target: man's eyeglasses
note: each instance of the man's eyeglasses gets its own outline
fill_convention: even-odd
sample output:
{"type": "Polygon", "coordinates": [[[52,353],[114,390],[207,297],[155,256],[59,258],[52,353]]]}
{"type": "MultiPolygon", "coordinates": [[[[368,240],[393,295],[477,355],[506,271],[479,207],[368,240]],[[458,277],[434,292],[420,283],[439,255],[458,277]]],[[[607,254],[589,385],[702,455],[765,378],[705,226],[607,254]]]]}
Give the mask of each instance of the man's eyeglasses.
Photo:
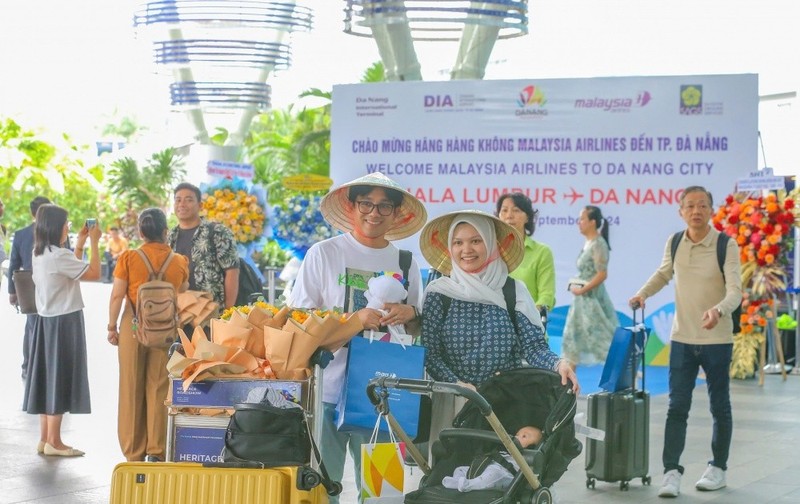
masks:
{"type": "Polygon", "coordinates": [[[365,214],[370,214],[377,207],[379,215],[384,216],[388,216],[392,214],[395,208],[395,205],[391,203],[383,203],[375,204],[369,201],[357,201],[356,204],[360,213],[365,214]]]}

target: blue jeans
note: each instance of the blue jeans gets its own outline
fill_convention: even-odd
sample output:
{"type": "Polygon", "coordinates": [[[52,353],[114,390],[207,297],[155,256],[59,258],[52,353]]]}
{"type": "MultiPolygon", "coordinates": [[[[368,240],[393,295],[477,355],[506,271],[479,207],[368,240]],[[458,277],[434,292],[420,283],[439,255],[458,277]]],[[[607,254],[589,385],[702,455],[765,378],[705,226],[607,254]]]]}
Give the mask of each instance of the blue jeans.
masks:
{"type": "Polygon", "coordinates": [[[670,353],[669,386],[669,403],[665,431],[664,447],[662,457],[665,472],[676,469],[683,475],[684,469],[679,463],[685,444],[687,421],[699,368],[704,368],[713,421],[713,431],[711,445],[713,458],[709,463],[726,471],[732,434],[732,418],[729,386],[730,382],[729,373],[733,344],[694,345],[672,342],[670,353]]]}
{"type": "MultiPolygon", "coordinates": [[[[334,481],[342,481],[345,462],[349,444],[349,451],[354,463],[355,482],[360,496],[361,456],[361,445],[369,442],[371,433],[361,432],[339,432],[335,422],[336,414],[335,409],[337,405],[330,403],[323,403],[324,409],[322,423],[322,438],[320,444],[320,449],[322,458],[330,477],[334,481]]],[[[330,497],[329,504],[339,504],[339,496],[330,497]]]]}

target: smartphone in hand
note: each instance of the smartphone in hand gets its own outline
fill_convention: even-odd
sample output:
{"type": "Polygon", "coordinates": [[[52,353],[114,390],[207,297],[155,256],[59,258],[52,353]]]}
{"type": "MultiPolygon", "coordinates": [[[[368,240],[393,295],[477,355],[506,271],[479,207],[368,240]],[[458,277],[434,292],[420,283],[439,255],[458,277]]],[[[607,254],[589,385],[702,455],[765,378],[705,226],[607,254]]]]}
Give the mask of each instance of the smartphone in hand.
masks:
{"type": "Polygon", "coordinates": [[[86,228],[89,229],[95,226],[96,226],[97,220],[95,219],[87,219],[85,223],[86,228]]]}

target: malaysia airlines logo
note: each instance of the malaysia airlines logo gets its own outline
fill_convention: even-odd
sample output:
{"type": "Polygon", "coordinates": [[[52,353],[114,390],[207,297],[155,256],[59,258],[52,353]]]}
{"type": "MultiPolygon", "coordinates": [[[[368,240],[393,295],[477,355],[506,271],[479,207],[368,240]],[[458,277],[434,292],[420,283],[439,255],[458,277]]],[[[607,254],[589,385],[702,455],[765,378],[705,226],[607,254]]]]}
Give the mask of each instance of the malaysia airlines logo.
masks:
{"type": "Polygon", "coordinates": [[[638,92],[635,97],[614,97],[610,98],[600,97],[596,97],[582,98],[575,100],[574,108],[579,109],[597,109],[606,112],[629,112],[631,109],[644,107],[651,101],[652,97],[648,90],[638,92]]]}

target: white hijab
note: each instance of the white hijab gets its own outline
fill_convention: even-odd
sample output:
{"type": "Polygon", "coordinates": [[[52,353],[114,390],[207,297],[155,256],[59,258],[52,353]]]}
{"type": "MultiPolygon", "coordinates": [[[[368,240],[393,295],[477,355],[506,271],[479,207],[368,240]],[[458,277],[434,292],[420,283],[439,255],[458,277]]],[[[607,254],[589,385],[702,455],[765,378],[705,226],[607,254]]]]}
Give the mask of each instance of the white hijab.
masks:
{"type": "MultiPolygon", "coordinates": [[[[450,276],[443,276],[431,282],[425,291],[439,293],[451,298],[463,301],[497,305],[505,310],[507,307],[502,290],[508,276],[508,267],[499,252],[494,224],[490,218],[469,214],[458,214],[451,223],[448,235],[448,249],[450,253],[452,266],[450,276]],[[488,253],[486,266],[477,273],[468,273],[461,269],[452,257],[452,243],[454,230],[460,223],[466,223],[474,227],[483,239],[488,253]]],[[[516,304],[515,309],[523,314],[534,324],[542,326],[541,319],[528,290],[521,282],[515,281],[516,293],[516,304]]]]}

